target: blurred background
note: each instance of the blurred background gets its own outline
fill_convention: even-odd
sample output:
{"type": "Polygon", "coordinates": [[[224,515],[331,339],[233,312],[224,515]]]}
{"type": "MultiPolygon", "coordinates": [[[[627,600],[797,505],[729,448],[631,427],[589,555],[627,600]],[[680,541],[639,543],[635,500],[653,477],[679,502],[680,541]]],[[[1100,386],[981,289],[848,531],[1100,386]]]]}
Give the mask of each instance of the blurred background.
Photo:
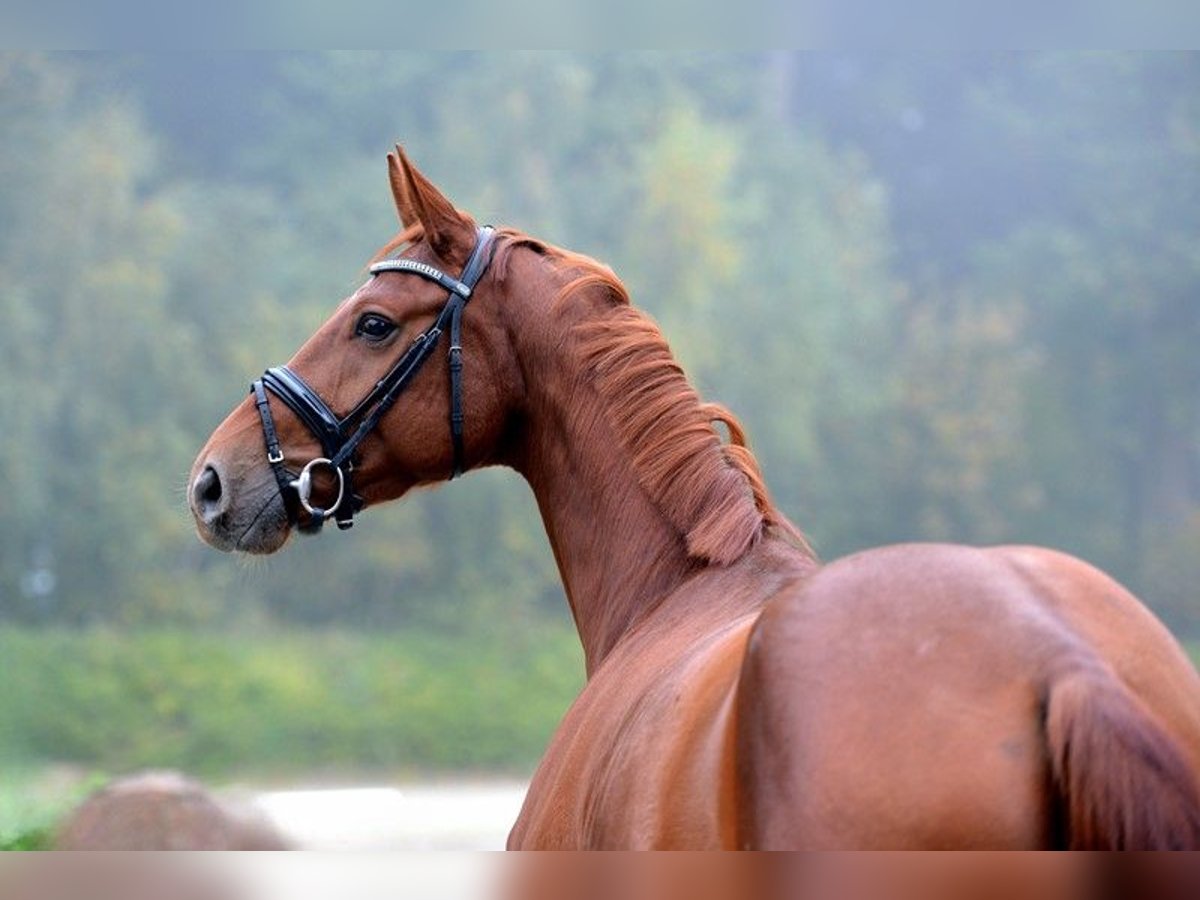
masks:
{"type": "Polygon", "coordinates": [[[582,659],[531,494],[513,474],[493,470],[369,513],[352,532],[295,541],[269,561],[224,557],[196,540],[185,503],[185,477],[198,447],[266,365],[281,363],[363,279],[366,260],[397,230],[383,159],[396,139],[456,202],[482,221],[510,224],[610,263],[661,325],[701,391],[741,415],[777,501],[827,560],[873,544],[910,540],[1041,543],[1079,554],[1125,581],[1187,642],[1200,636],[1200,61],[1195,52],[888,54],[783,51],[735,54],[403,53],[0,54],[0,845],[36,844],[61,811],[108,778],[147,767],[177,769],[258,799],[274,814],[413,823],[417,842],[439,811],[487,808],[497,827],[455,845],[500,840],[547,738],[583,681],[582,659]],[[372,812],[331,791],[309,807],[297,787],[354,787],[372,812]]]}

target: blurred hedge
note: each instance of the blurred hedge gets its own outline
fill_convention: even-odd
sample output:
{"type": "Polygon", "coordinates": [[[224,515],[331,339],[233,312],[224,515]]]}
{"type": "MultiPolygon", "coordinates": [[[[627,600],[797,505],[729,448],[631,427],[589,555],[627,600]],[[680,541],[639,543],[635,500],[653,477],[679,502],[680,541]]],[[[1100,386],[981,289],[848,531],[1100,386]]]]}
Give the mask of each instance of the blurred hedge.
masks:
{"type": "Polygon", "coordinates": [[[515,635],[471,635],[304,633],[253,635],[8,630],[0,634],[0,655],[5,667],[5,690],[0,693],[0,760],[73,762],[114,772],[147,766],[180,768],[206,775],[367,770],[406,771],[531,771],[553,729],[583,681],[578,638],[566,629],[542,629],[515,635]]]}

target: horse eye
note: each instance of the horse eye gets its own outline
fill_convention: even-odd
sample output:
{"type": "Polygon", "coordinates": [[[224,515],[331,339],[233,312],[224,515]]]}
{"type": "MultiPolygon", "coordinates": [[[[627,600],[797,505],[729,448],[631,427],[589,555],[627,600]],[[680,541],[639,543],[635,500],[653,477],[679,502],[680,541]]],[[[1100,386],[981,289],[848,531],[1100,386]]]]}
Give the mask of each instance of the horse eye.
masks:
{"type": "Polygon", "coordinates": [[[356,327],[356,333],[370,340],[381,340],[391,334],[397,328],[390,320],[375,314],[367,314],[361,317],[356,327]]]}

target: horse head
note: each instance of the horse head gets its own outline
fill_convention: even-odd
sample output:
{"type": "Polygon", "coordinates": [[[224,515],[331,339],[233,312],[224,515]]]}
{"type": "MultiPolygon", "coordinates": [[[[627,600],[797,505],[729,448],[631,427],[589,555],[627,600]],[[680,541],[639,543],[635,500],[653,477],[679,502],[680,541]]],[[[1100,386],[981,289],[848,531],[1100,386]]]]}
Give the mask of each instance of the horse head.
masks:
{"type": "Polygon", "coordinates": [[[495,461],[519,393],[520,377],[508,339],[512,322],[505,316],[504,289],[489,268],[498,240],[491,228],[481,229],[423,176],[399,147],[388,158],[390,184],[403,231],[388,246],[371,268],[372,277],[338,305],[332,316],[303,344],[286,366],[268,370],[205,443],[191,470],[189,500],[200,536],[216,548],[269,554],[282,547],[294,527],[316,529],[329,517],[345,528],[361,507],[398,498],[414,487],[443,480],[465,469],[495,461]]]}

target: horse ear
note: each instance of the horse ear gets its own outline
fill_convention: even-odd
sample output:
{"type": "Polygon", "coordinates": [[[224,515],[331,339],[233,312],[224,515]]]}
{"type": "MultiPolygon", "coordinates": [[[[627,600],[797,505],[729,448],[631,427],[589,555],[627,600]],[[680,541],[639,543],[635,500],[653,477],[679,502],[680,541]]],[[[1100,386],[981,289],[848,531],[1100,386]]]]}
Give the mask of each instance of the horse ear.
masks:
{"type": "Polygon", "coordinates": [[[418,217],[405,182],[400,159],[401,150],[400,146],[396,144],[396,151],[388,154],[387,158],[389,178],[391,188],[399,220],[403,229],[407,229],[418,223],[418,217]]]}
{"type": "Polygon", "coordinates": [[[402,148],[398,144],[394,153],[388,155],[389,177],[398,215],[403,227],[407,228],[419,223],[423,228],[425,237],[437,255],[447,261],[462,262],[467,258],[475,241],[475,222],[470,216],[458,210],[410,161],[402,148]]]}

